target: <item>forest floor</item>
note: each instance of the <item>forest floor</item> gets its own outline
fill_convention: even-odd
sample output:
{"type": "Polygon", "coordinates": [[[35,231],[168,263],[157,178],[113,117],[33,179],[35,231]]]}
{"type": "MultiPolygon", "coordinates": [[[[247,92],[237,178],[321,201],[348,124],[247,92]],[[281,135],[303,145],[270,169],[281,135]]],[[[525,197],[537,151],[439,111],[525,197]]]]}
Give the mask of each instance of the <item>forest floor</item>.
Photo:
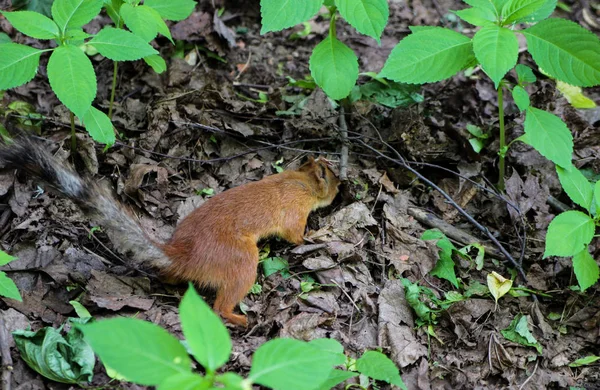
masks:
{"type": "MultiPolygon", "coordinates": [[[[250,320],[248,330],[231,328],[234,351],[226,369],[246,375],[255,348],[275,337],[313,338],[324,337],[339,339],[349,356],[359,356],[364,350],[380,348],[398,365],[408,389],[562,389],[574,386],[600,390],[599,364],[577,368],[567,366],[578,358],[600,354],[600,291],[597,284],[583,294],[570,287],[577,285],[569,258],[542,258],[546,228],[562,206],[575,207],[562,192],[553,164],[523,143],[515,143],[508,152],[506,194],[497,196],[491,183],[497,183],[497,94],[491,81],[479,70],[417,89],[424,101],[401,108],[388,108],[375,102],[357,101],[346,114],[351,143],[348,178],[334,204],[311,214],[307,236],[317,247],[296,247],[275,238],[259,244],[267,257],[287,259],[290,270],[265,277],[260,266],[258,281],[262,291],[247,296],[242,305],[250,320]],[[510,279],[513,268],[484,234],[467,221],[436,191],[401,168],[393,152],[377,140],[378,134],[493,234],[522,266],[528,282],[517,276],[515,284],[540,292],[537,297],[504,295],[496,306],[490,294],[478,293],[492,270],[510,279]],[[432,214],[487,247],[482,269],[466,258],[456,258],[460,288],[429,274],[438,259],[436,243],[419,239],[424,230],[431,228],[432,214]],[[440,300],[451,290],[470,295],[436,314],[433,337],[418,322],[406,298],[401,277],[428,288],[440,300]],[[522,313],[542,351],[509,341],[500,332],[522,313]],[[479,155],[473,151],[466,125],[479,125],[492,139],[479,155]]],[[[167,59],[168,71],[159,76],[142,62],[120,63],[114,121],[120,141],[105,152],[81,131],[77,153],[69,157],[69,114],[52,92],[44,76],[2,95],[0,108],[4,113],[13,102],[27,102],[46,117],[40,134],[58,144],[57,152],[75,161],[79,171],[110,183],[119,200],[134,210],[146,230],[157,240],[167,240],[177,223],[208,196],[296,165],[309,154],[322,155],[339,162],[340,142],[339,113],[320,90],[290,86],[289,77],[301,81],[309,74],[308,61],[312,49],[323,37],[329,22],[319,17],[312,21],[310,35],[293,40],[289,37],[301,28],[260,35],[259,1],[202,1],[189,19],[172,25],[173,38],[185,42],[176,48],[160,37],[155,45],[167,59]],[[215,17],[215,6],[226,11],[215,17]]],[[[134,315],[153,322],[182,338],[177,306],[187,285],[165,285],[156,274],[132,269],[125,257],[113,251],[110,241],[71,203],[24,176],[7,170],[0,174],[0,241],[3,249],[19,259],[3,268],[21,289],[23,303],[0,298],[0,312],[9,330],[61,326],[67,318],[76,316],[69,301],[77,299],[97,318],[134,315]]],[[[449,26],[470,35],[469,25],[461,25],[449,11],[465,7],[459,0],[398,0],[390,2],[390,19],[379,45],[339,20],[338,36],[358,54],[361,72],[380,70],[394,45],[409,33],[410,25],[449,26]]],[[[533,105],[559,115],[573,132],[575,147],[574,163],[591,174],[600,175],[600,111],[573,109],[552,82],[537,73],[541,80],[529,88],[533,105]]],[[[47,381],[26,366],[11,340],[13,389],[66,389],[70,386],[47,381]]],[[[600,34],[600,10],[586,1],[566,1],[572,12],[555,12],[600,34]]],[[[97,108],[108,109],[113,63],[97,55],[93,60],[98,80],[97,108]]],[[[505,105],[509,141],[523,134],[522,117],[511,99],[505,105]]],[[[0,15],[0,28],[16,42],[41,46],[16,32],[0,15]]],[[[110,381],[98,363],[92,385],[104,386],[110,381]]],[[[107,22],[105,16],[90,23],[91,34],[107,22]]],[[[592,99],[600,103],[600,87],[584,91],[592,99]]],[[[592,241],[591,253],[598,258],[600,240],[592,241]]],[[[535,66],[525,53],[518,61],[535,66]]],[[[210,304],[215,297],[210,291],[202,292],[210,304]]],[[[458,249],[473,242],[454,241],[458,249]]],[[[45,76],[46,56],[38,73],[45,76]]],[[[142,387],[124,383],[121,388],[138,389],[142,387]]]]}

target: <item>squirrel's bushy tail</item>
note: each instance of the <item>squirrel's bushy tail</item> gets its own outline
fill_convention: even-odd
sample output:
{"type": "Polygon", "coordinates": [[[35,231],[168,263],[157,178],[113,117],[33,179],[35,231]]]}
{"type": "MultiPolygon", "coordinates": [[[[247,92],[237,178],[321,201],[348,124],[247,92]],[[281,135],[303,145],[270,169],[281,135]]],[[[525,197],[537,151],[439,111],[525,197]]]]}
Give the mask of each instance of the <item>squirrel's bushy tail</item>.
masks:
{"type": "Polygon", "coordinates": [[[116,249],[120,252],[129,256],[138,264],[145,264],[161,269],[170,265],[170,261],[164,254],[158,244],[154,243],[144,232],[142,228],[130,214],[121,208],[115,199],[91,180],[81,177],[67,164],[61,161],[50,153],[48,147],[27,136],[19,136],[10,144],[0,144],[0,164],[7,168],[13,168],[20,169],[44,181],[73,201],[106,232],[116,249]]]}

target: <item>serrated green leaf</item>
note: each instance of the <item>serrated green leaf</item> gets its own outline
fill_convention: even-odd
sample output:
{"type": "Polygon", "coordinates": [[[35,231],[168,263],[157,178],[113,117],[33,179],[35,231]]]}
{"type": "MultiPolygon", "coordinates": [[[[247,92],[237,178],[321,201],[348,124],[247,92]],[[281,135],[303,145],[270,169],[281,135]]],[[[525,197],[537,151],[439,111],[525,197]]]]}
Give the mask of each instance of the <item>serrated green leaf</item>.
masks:
{"type": "Polygon", "coordinates": [[[154,71],[159,74],[164,72],[166,70],[167,66],[165,60],[159,55],[158,54],[149,56],[143,58],[146,63],[150,66],[151,66],[154,71]]]}
{"type": "Polygon", "coordinates": [[[562,167],[567,168],[571,166],[571,158],[573,151],[573,138],[571,133],[564,122],[556,116],[547,112],[530,106],[526,111],[526,117],[524,125],[524,129],[526,137],[526,142],[532,146],[545,157],[562,167]]]}
{"type": "Polygon", "coordinates": [[[158,27],[153,21],[153,16],[152,11],[157,12],[148,6],[140,5],[135,7],[129,4],[125,3],[122,4],[120,13],[128,29],[141,38],[146,42],[149,42],[157,36],[158,32],[158,27]]]}
{"type": "Polygon", "coordinates": [[[103,0],[55,0],[52,6],[52,17],[62,32],[71,29],[75,29],[81,27],[91,21],[96,16],[99,14],[103,4],[103,0]]]}
{"type": "Polygon", "coordinates": [[[590,254],[587,248],[574,255],[572,259],[574,272],[576,276],[579,285],[582,292],[596,283],[600,276],[600,269],[595,259],[590,254]]]}
{"type": "Polygon", "coordinates": [[[483,26],[491,24],[496,19],[495,15],[491,12],[487,12],[484,9],[473,7],[453,12],[463,20],[473,25],[478,26],[483,26]]]}
{"type": "Polygon", "coordinates": [[[600,40],[596,35],[573,22],[562,19],[546,19],[525,30],[521,31],[527,39],[528,49],[536,63],[553,78],[557,79],[576,86],[591,86],[600,84],[600,40]]]}
{"type": "Polygon", "coordinates": [[[322,4],[322,0],[305,0],[301,1],[293,0],[261,0],[261,19],[262,27],[260,33],[264,34],[271,31],[279,31],[291,27],[308,20],[316,14],[320,9],[322,4]]]}
{"type": "Polygon", "coordinates": [[[400,376],[399,370],[395,363],[382,353],[377,351],[366,351],[356,362],[357,370],[362,374],[376,380],[384,381],[395,385],[405,390],[407,389],[400,376]]]}
{"type": "Polygon", "coordinates": [[[387,0],[334,0],[342,17],[362,34],[367,35],[375,39],[380,43],[380,37],[387,23],[389,15],[389,8],[387,0]]]}
{"type": "Polygon", "coordinates": [[[528,94],[524,88],[518,85],[513,88],[512,92],[512,96],[515,103],[521,112],[527,109],[530,105],[530,99],[528,94]]]}
{"type": "Polygon", "coordinates": [[[57,47],[50,57],[47,67],[48,78],[52,89],[63,104],[80,118],[84,117],[96,95],[96,76],[91,61],[80,48],[69,45],[65,45],[57,47]]]}
{"type": "Polygon", "coordinates": [[[355,85],[358,78],[358,59],[352,50],[334,37],[328,36],[324,40],[315,47],[309,61],[309,65],[313,79],[325,92],[331,99],[341,99],[346,97],[355,85]]]}
{"type": "Polygon", "coordinates": [[[21,297],[18,289],[14,282],[7,276],[5,272],[0,271],[0,296],[2,296],[22,302],[22,298],[21,297]]]}
{"type": "Polygon", "coordinates": [[[260,346],[254,354],[251,368],[248,379],[254,383],[278,389],[313,390],[327,379],[334,366],[336,359],[332,354],[321,353],[319,349],[299,340],[282,338],[271,340],[260,346]]]}
{"type": "Polygon", "coordinates": [[[507,25],[522,22],[532,22],[531,15],[538,11],[546,4],[547,0],[509,0],[502,9],[502,21],[503,25],[507,25]]]}
{"type": "Polygon", "coordinates": [[[525,83],[534,83],[537,79],[531,68],[527,66],[522,64],[518,64],[515,68],[516,74],[517,72],[518,82],[521,86],[525,83]]]}
{"type": "Polygon", "coordinates": [[[544,258],[551,256],[572,256],[586,249],[593,237],[595,229],[594,221],[587,215],[579,211],[567,211],[560,214],[553,219],[548,227],[545,244],[544,258]]]}
{"type": "Polygon", "coordinates": [[[132,382],[144,385],[159,385],[167,378],[178,374],[191,372],[191,361],[185,349],[179,340],[157,325],[137,319],[123,317],[99,321],[81,327],[86,339],[103,363],[116,370],[132,382]]]}
{"type": "Polygon", "coordinates": [[[495,15],[493,21],[497,20],[499,16],[502,9],[503,4],[498,6],[494,0],[464,0],[464,4],[465,3],[475,8],[478,8],[485,11],[490,14],[495,15]]]}
{"type": "Polygon", "coordinates": [[[128,61],[137,60],[150,55],[159,54],[156,50],[141,38],[133,33],[121,29],[117,29],[110,27],[105,27],[91,40],[87,44],[95,48],[104,56],[115,61],[128,61]]]}
{"type": "Polygon", "coordinates": [[[196,4],[196,2],[192,0],[145,0],[144,4],[156,10],[165,20],[178,21],[185,19],[190,16],[194,9],[196,4]]]}
{"type": "Polygon", "coordinates": [[[473,49],[476,57],[483,69],[494,82],[497,89],[505,74],[514,67],[517,61],[519,47],[517,38],[513,32],[505,28],[494,25],[488,25],[479,30],[473,38],[473,49]]]}
{"type": "Polygon", "coordinates": [[[0,44],[0,71],[0,90],[7,90],[19,86],[28,82],[35,76],[39,63],[39,59],[42,51],[31,47],[14,43],[0,44]]]}
{"type": "Polygon", "coordinates": [[[202,366],[211,371],[215,371],[228,361],[232,348],[232,343],[226,328],[220,319],[200,297],[192,286],[190,286],[182,299],[180,306],[180,316],[182,329],[189,346],[195,358],[202,366]]]}
{"type": "Polygon", "coordinates": [[[83,119],[83,123],[90,136],[97,142],[106,144],[108,146],[114,144],[115,140],[115,132],[110,118],[105,114],[92,106],[86,113],[83,119]]]}
{"type": "Polygon", "coordinates": [[[546,0],[543,6],[537,11],[529,15],[527,22],[530,23],[536,23],[547,18],[552,14],[555,9],[557,5],[557,0],[546,0]]]}
{"type": "Polygon", "coordinates": [[[37,39],[54,39],[59,36],[59,29],[55,22],[47,17],[39,13],[30,11],[19,11],[15,12],[1,12],[13,26],[17,30],[24,34],[37,39]]]}
{"type": "Polygon", "coordinates": [[[397,46],[393,49],[384,66],[379,76],[400,82],[421,84],[439,81],[450,77],[466,67],[474,58],[471,39],[452,30],[436,27],[414,33],[401,40],[397,46]]]}
{"type": "Polygon", "coordinates": [[[564,190],[574,203],[575,203],[590,211],[593,198],[593,189],[591,184],[587,179],[576,167],[572,166],[568,170],[564,169],[559,166],[556,166],[556,170],[561,184],[564,190]]]}

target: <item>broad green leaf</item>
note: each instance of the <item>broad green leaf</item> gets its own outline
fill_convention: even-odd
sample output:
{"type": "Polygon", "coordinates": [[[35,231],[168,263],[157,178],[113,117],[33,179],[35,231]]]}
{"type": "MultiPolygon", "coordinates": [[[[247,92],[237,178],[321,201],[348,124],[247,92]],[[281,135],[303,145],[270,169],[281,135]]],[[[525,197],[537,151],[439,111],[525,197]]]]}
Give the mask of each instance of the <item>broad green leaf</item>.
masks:
{"type": "Polygon", "coordinates": [[[12,5],[14,9],[31,11],[43,14],[44,16],[51,17],[51,8],[54,0],[13,0],[12,5]]]}
{"type": "Polygon", "coordinates": [[[528,326],[527,316],[521,315],[523,314],[518,314],[511,322],[508,328],[501,330],[502,335],[509,340],[525,346],[530,346],[535,347],[539,354],[542,354],[542,347],[532,334],[528,326]]]}
{"type": "Polygon", "coordinates": [[[13,337],[24,361],[33,369],[44,377],[56,382],[76,384],[83,382],[88,382],[92,381],[95,357],[90,347],[82,338],[81,332],[73,326],[65,338],[59,331],[50,327],[45,327],[35,332],[24,330],[13,331],[13,337]]]}
{"type": "Polygon", "coordinates": [[[518,85],[513,88],[512,92],[512,96],[515,103],[521,112],[527,109],[530,105],[530,100],[529,95],[524,88],[518,85]]]}
{"type": "Polygon", "coordinates": [[[421,84],[439,81],[451,77],[472,62],[474,58],[471,39],[452,30],[437,27],[419,31],[412,34],[400,41],[390,54],[379,76],[400,82],[421,84]]]}
{"type": "Polygon", "coordinates": [[[528,49],[536,63],[548,73],[551,77],[576,86],[592,86],[600,84],[600,40],[596,35],[573,22],[563,19],[546,19],[525,30],[521,31],[527,39],[528,49]]]}
{"type": "Polygon", "coordinates": [[[321,353],[320,349],[312,346],[305,342],[293,339],[275,339],[267,342],[259,347],[254,354],[248,379],[254,383],[278,389],[313,390],[327,379],[334,366],[336,359],[331,353],[321,353]]]}
{"type": "Polygon", "coordinates": [[[326,381],[321,384],[317,389],[320,390],[330,390],[339,384],[349,379],[360,374],[350,371],[346,371],[338,369],[334,369],[330,374],[326,381]]]}
{"type": "Polygon", "coordinates": [[[496,20],[496,16],[493,12],[489,12],[484,9],[473,7],[457,11],[452,11],[457,15],[463,20],[473,25],[478,26],[483,26],[488,25],[492,23],[496,20]]]}
{"type": "Polygon", "coordinates": [[[0,90],[7,90],[24,84],[30,81],[35,76],[39,63],[39,59],[42,51],[31,47],[14,43],[0,44],[0,71],[0,90]]]}
{"type": "Polygon", "coordinates": [[[0,266],[3,266],[7,264],[16,259],[16,258],[1,250],[0,251],[0,266]]]}
{"type": "Polygon", "coordinates": [[[531,68],[527,66],[522,64],[518,64],[515,68],[516,74],[517,72],[518,82],[521,86],[525,83],[534,83],[537,79],[531,68]]]}
{"type": "Polygon", "coordinates": [[[573,202],[590,211],[593,198],[593,190],[592,185],[588,180],[576,167],[572,166],[568,170],[564,169],[559,166],[556,166],[556,170],[561,184],[564,190],[573,202]]]}
{"type": "Polygon", "coordinates": [[[336,340],[334,339],[319,338],[319,339],[310,340],[309,344],[314,347],[320,349],[323,353],[327,353],[331,354],[334,358],[334,365],[340,365],[344,363],[346,359],[343,346],[336,340]]]}
{"type": "Polygon", "coordinates": [[[189,372],[185,373],[180,373],[169,377],[164,380],[158,387],[157,385],[157,390],[197,390],[215,388],[210,386],[210,382],[206,379],[199,375],[189,372]]]}
{"type": "Polygon", "coordinates": [[[104,56],[114,61],[130,61],[138,59],[159,53],[141,38],[134,34],[125,30],[109,27],[105,27],[91,40],[87,44],[95,48],[104,56]]]}
{"type": "Polygon", "coordinates": [[[389,8],[387,0],[334,0],[342,17],[362,34],[367,35],[375,39],[380,43],[380,37],[387,23],[389,15],[389,8]]]}
{"type": "Polygon", "coordinates": [[[498,6],[494,0],[464,0],[464,4],[465,3],[471,6],[482,10],[489,14],[493,15],[495,17],[491,20],[493,21],[497,20],[499,16],[502,9],[503,4],[499,5],[498,6]]]}
{"type": "Polygon", "coordinates": [[[532,22],[531,15],[538,11],[546,4],[547,0],[509,0],[502,9],[502,23],[505,25],[522,22],[532,22]]]}
{"type": "Polygon", "coordinates": [[[524,129],[526,136],[526,142],[532,146],[545,157],[564,168],[569,168],[571,165],[571,158],[573,151],[573,138],[571,133],[564,122],[556,116],[547,112],[530,106],[526,111],[526,118],[524,124],[524,129]]]}
{"type": "Polygon", "coordinates": [[[81,27],[91,21],[96,16],[99,14],[103,4],[103,0],[55,0],[52,6],[52,18],[63,32],[69,29],[73,29],[81,27]]]}
{"type": "Polygon", "coordinates": [[[544,258],[551,256],[572,256],[586,249],[593,237],[595,229],[594,221],[587,215],[579,211],[567,211],[560,214],[554,218],[548,227],[545,244],[544,258]]]}
{"type": "Polygon", "coordinates": [[[387,382],[395,385],[405,390],[407,389],[400,376],[398,368],[394,362],[381,352],[373,351],[366,351],[356,362],[357,371],[373,379],[387,382]]]}
{"type": "Polygon", "coordinates": [[[16,300],[22,303],[22,299],[18,289],[14,282],[7,276],[5,272],[0,271],[0,296],[2,296],[16,300]]]}
{"type": "Polygon", "coordinates": [[[358,60],[355,53],[348,47],[334,37],[328,36],[324,40],[315,47],[309,61],[309,65],[311,74],[315,81],[325,92],[331,99],[342,99],[349,95],[358,78],[358,60]]]}
{"type": "Polygon", "coordinates": [[[584,95],[581,87],[574,86],[556,79],[556,86],[557,88],[574,108],[584,109],[588,109],[595,108],[596,104],[593,100],[589,98],[584,95]]]}
{"type": "Polygon", "coordinates": [[[260,262],[263,268],[264,276],[267,277],[279,271],[284,277],[290,277],[289,269],[289,265],[286,259],[279,257],[269,257],[260,262]]]}
{"type": "Polygon", "coordinates": [[[178,21],[185,19],[190,16],[194,9],[196,4],[196,2],[192,0],[145,0],[144,4],[156,10],[165,20],[178,21]]]}
{"type": "Polygon", "coordinates": [[[422,234],[421,239],[424,240],[438,240],[436,244],[440,249],[439,258],[434,268],[430,272],[430,274],[449,281],[456,287],[458,287],[458,280],[454,271],[455,264],[452,258],[452,253],[457,249],[448,238],[440,231],[436,229],[429,229],[422,234]]]}
{"type": "Polygon", "coordinates": [[[557,5],[557,0],[546,0],[544,4],[540,9],[529,15],[526,21],[529,23],[536,23],[549,17],[553,12],[557,5]]]}
{"type": "Polygon", "coordinates": [[[599,360],[600,360],[600,356],[591,355],[575,360],[574,362],[569,364],[569,367],[579,367],[589,365],[594,363],[599,360]]]}
{"type": "Polygon", "coordinates": [[[138,384],[154,386],[161,384],[166,378],[182,373],[191,373],[191,361],[185,349],[179,340],[157,325],[137,319],[123,317],[99,321],[81,327],[86,339],[103,363],[116,370],[130,381],[138,384]]]}
{"type": "Polygon", "coordinates": [[[120,9],[123,3],[122,0],[104,0],[104,7],[107,13],[117,28],[121,28],[123,22],[122,18],[120,14],[120,9]]]}
{"type": "Polygon", "coordinates": [[[146,63],[150,66],[151,66],[154,71],[159,74],[162,73],[166,70],[167,66],[165,61],[160,55],[156,54],[155,55],[151,55],[143,58],[146,63]]]}
{"type": "Polygon", "coordinates": [[[487,275],[487,283],[488,289],[491,294],[494,298],[497,304],[499,299],[507,293],[508,293],[511,288],[513,283],[511,279],[507,279],[494,271],[487,275]]]}
{"type": "Polygon", "coordinates": [[[12,42],[9,36],[5,33],[0,33],[0,44],[10,43],[12,42]]]}
{"type": "Polygon", "coordinates": [[[115,141],[115,132],[110,118],[105,114],[92,106],[86,113],[83,119],[83,124],[90,135],[95,141],[111,146],[115,141]]]}
{"type": "Polygon", "coordinates": [[[488,25],[479,30],[473,38],[473,49],[476,57],[483,69],[494,82],[497,89],[505,74],[516,65],[519,47],[517,38],[513,32],[505,28],[494,25],[488,25]]]}
{"type": "Polygon", "coordinates": [[[84,117],[96,95],[96,76],[91,61],[80,48],[69,45],[57,47],[50,57],[47,67],[48,78],[52,89],[63,104],[80,118],[84,117]]]}
{"type": "Polygon", "coordinates": [[[220,319],[201,298],[192,286],[190,286],[184,296],[179,307],[182,329],[189,346],[194,356],[199,363],[208,370],[212,371],[216,370],[228,361],[232,348],[232,343],[226,328],[220,319]]]}
{"type": "Polygon", "coordinates": [[[47,17],[39,13],[31,11],[20,11],[16,12],[1,12],[13,26],[17,30],[24,34],[37,39],[56,39],[59,35],[59,29],[55,22],[47,17]]]}
{"type": "Polygon", "coordinates": [[[597,262],[590,254],[587,248],[586,248],[572,257],[574,271],[579,285],[582,292],[593,285],[598,281],[600,274],[600,270],[597,262]]]}
{"type": "MultiPolygon", "coordinates": [[[[245,390],[244,383],[244,378],[238,374],[231,372],[227,372],[223,374],[215,376],[216,381],[222,383],[226,389],[231,390],[245,390]]],[[[209,390],[217,390],[212,388],[209,390]]]]}
{"type": "Polygon", "coordinates": [[[79,302],[74,300],[68,302],[74,307],[75,311],[79,318],[90,318],[92,317],[88,310],[79,302]]]}
{"type": "Polygon", "coordinates": [[[121,6],[121,11],[120,12],[127,27],[136,35],[142,38],[144,41],[149,42],[155,38],[159,32],[166,37],[172,42],[172,38],[169,30],[164,21],[158,12],[152,8],[145,5],[139,5],[134,7],[126,3],[121,6]]]}
{"type": "Polygon", "coordinates": [[[320,10],[322,4],[322,0],[305,0],[301,1],[293,0],[261,0],[261,19],[262,27],[260,33],[264,34],[270,31],[279,31],[291,27],[308,20],[320,10]]]}

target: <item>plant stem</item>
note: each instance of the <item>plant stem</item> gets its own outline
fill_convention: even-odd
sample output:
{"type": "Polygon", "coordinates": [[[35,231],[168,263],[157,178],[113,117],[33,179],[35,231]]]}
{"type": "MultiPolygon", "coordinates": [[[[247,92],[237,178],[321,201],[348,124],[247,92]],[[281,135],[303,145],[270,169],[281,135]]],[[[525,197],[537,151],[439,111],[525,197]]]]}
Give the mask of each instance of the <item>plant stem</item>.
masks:
{"type": "Polygon", "coordinates": [[[114,61],[113,66],[113,76],[111,93],[109,107],[108,116],[112,121],[112,113],[115,94],[116,88],[117,79],[118,63],[117,61],[114,61]]]}
{"type": "Polygon", "coordinates": [[[73,154],[76,150],[77,145],[75,127],[74,113],[70,111],[71,136],[71,151],[73,154]]]}
{"type": "Polygon", "coordinates": [[[335,38],[336,34],[336,25],[335,27],[336,19],[336,15],[337,7],[333,6],[329,8],[330,16],[329,36],[331,39],[335,38]]]}
{"type": "Polygon", "coordinates": [[[498,106],[499,125],[500,139],[499,138],[500,145],[499,174],[498,185],[498,189],[503,192],[505,188],[504,178],[505,176],[505,161],[506,147],[504,118],[503,99],[503,83],[501,82],[498,88],[497,94],[498,106]]]}

